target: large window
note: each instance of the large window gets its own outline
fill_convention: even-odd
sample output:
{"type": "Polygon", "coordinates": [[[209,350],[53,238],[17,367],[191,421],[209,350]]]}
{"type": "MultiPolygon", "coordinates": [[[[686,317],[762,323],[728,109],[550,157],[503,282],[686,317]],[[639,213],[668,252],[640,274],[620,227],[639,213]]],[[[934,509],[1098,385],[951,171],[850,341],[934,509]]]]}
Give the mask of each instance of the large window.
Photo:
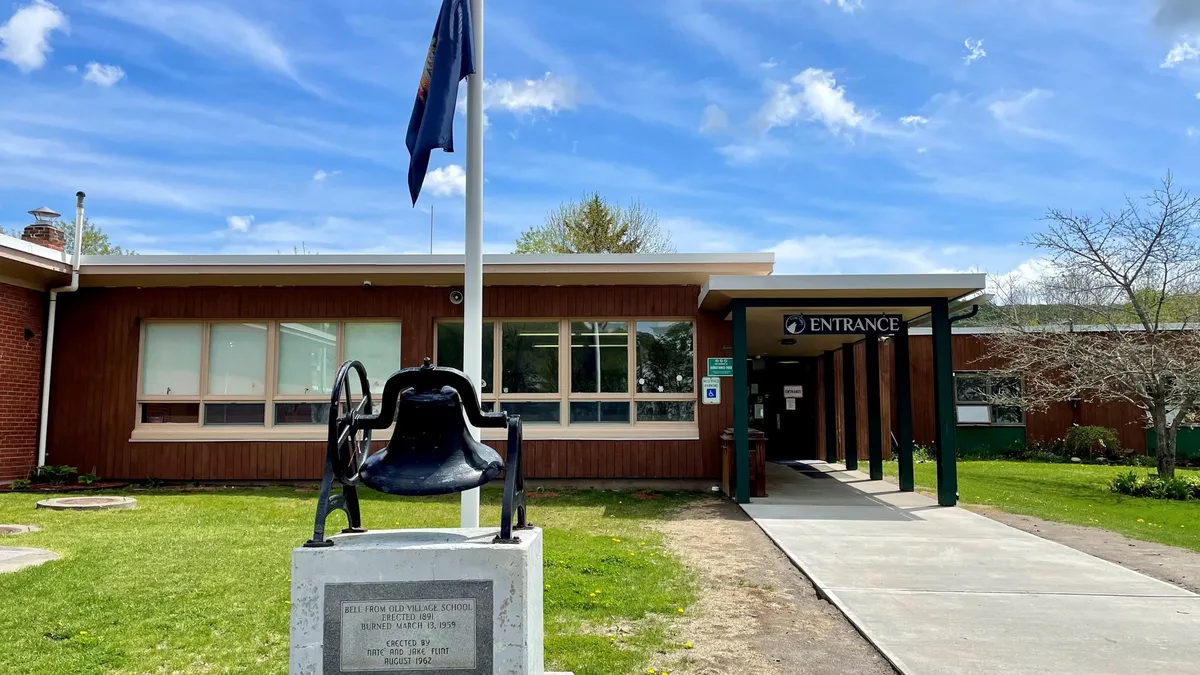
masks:
{"type": "MultiPolygon", "coordinates": [[[[211,322],[145,322],[142,333],[142,353],[138,404],[140,425],[182,425],[212,427],[264,427],[327,424],[330,392],[337,369],[344,359],[358,359],[366,368],[372,392],[381,393],[383,383],[400,365],[401,326],[395,321],[215,321],[211,322]]],[[[351,389],[358,392],[357,381],[351,389]]]]}
{"type": "MultiPolygon", "coordinates": [[[[483,401],[485,409],[498,409],[520,414],[526,424],[582,427],[648,425],[659,423],[695,423],[693,324],[689,321],[579,319],[494,321],[484,324],[483,401]],[[490,382],[492,373],[498,373],[498,382],[490,382]]],[[[446,321],[437,326],[437,358],[439,365],[462,368],[462,323],[446,321]]]]}
{"type": "Polygon", "coordinates": [[[965,371],[954,373],[957,424],[968,425],[1018,426],[1024,424],[1023,410],[1019,404],[1022,393],[1020,378],[998,375],[983,371],[965,371]]]}

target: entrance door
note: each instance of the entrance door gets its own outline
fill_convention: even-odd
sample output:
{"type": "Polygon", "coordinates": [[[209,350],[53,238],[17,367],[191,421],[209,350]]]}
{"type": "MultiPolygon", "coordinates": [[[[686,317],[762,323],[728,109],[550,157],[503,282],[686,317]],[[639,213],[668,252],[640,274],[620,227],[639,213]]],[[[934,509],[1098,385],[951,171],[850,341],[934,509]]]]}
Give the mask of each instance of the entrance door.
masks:
{"type": "Polygon", "coordinates": [[[816,459],[819,455],[815,446],[815,362],[811,359],[771,359],[760,373],[762,377],[759,386],[763,408],[762,430],[767,434],[767,455],[770,460],[816,459]]]}

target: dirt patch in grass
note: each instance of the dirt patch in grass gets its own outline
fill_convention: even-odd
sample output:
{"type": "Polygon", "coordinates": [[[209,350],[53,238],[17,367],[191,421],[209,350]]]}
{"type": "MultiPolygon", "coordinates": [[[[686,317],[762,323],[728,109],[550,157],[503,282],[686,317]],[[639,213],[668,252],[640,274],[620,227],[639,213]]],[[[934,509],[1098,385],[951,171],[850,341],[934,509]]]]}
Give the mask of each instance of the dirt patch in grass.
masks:
{"type": "Polygon", "coordinates": [[[666,535],[669,545],[699,577],[698,601],[675,624],[675,632],[693,647],[672,654],[671,674],[724,675],[729,673],[841,675],[845,673],[890,674],[895,672],[873,647],[862,638],[835,607],[817,597],[811,583],[736,505],[726,500],[708,499],[685,506],[654,526],[666,535]]]}
{"type": "Polygon", "coordinates": [[[1008,513],[994,507],[977,505],[962,505],[971,510],[1011,526],[1167,582],[1200,594],[1200,553],[1188,549],[1135,539],[1107,530],[1042,520],[1035,517],[1008,513]]]}

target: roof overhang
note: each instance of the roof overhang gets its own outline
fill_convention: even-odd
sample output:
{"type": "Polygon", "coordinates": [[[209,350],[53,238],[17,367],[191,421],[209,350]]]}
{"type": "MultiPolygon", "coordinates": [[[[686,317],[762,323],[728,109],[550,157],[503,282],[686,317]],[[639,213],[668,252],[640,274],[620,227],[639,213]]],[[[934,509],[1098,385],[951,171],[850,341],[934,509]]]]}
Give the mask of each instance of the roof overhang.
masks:
{"type": "Polygon", "coordinates": [[[0,282],[39,290],[64,285],[70,281],[71,268],[66,256],[62,252],[18,239],[0,234],[0,282]]]}
{"type": "MultiPolygon", "coordinates": [[[[463,284],[464,255],[193,255],[181,256],[137,255],[133,256],[83,256],[81,260],[81,285],[94,287],[269,286],[358,286],[367,281],[380,286],[450,286],[463,284]]],[[[740,254],[584,255],[526,255],[504,254],[484,256],[484,281],[486,285],[584,286],[605,285],[703,285],[713,273],[752,277],[771,274],[775,257],[770,253],[744,253],[740,254]]]]}
{"type": "Polygon", "coordinates": [[[906,321],[914,321],[929,313],[931,301],[946,300],[953,307],[960,299],[979,293],[986,284],[985,274],[918,274],[914,275],[786,275],[765,277],[723,276],[714,275],[702,289],[699,300],[700,308],[727,315],[734,301],[743,301],[747,306],[747,346],[751,355],[787,356],[812,356],[861,340],[862,335],[814,335],[799,337],[784,345],[783,323],[786,314],[898,314],[906,321]]]}

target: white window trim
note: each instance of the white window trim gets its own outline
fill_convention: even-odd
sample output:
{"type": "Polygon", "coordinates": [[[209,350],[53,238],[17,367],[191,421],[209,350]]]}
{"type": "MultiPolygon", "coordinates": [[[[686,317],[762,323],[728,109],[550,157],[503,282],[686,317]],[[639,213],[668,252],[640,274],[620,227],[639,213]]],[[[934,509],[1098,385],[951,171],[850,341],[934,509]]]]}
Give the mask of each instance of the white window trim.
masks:
{"type": "Polygon", "coordinates": [[[336,366],[344,361],[344,328],[349,323],[395,323],[401,327],[397,369],[402,358],[403,338],[403,324],[398,320],[382,317],[340,319],[315,318],[259,319],[151,319],[142,321],[139,330],[135,416],[131,441],[208,441],[308,440],[319,430],[320,440],[325,440],[326,424],[275,424],[275,403],[324,403],[329,401],[329,394],[312,396],[277,394],[279,323],[335,323],[337,332],[336,366]],[[267,325],[265,389],[263,396],[208,394],[208,367],[211,329],[212,325],[254,323],[267,325]],[[199,395],[142,395],[143,365],[147,326],[162,323],[201,325],[201,342],[199,395]],[[260,425],[204,425],[204,405],[210,403],[260,403],[264,404],[264,423],[260,425]],[[194,403],[198,405],[198,421],[194,423],[142,423],[142,406],[147,403],[194,403]]]}

